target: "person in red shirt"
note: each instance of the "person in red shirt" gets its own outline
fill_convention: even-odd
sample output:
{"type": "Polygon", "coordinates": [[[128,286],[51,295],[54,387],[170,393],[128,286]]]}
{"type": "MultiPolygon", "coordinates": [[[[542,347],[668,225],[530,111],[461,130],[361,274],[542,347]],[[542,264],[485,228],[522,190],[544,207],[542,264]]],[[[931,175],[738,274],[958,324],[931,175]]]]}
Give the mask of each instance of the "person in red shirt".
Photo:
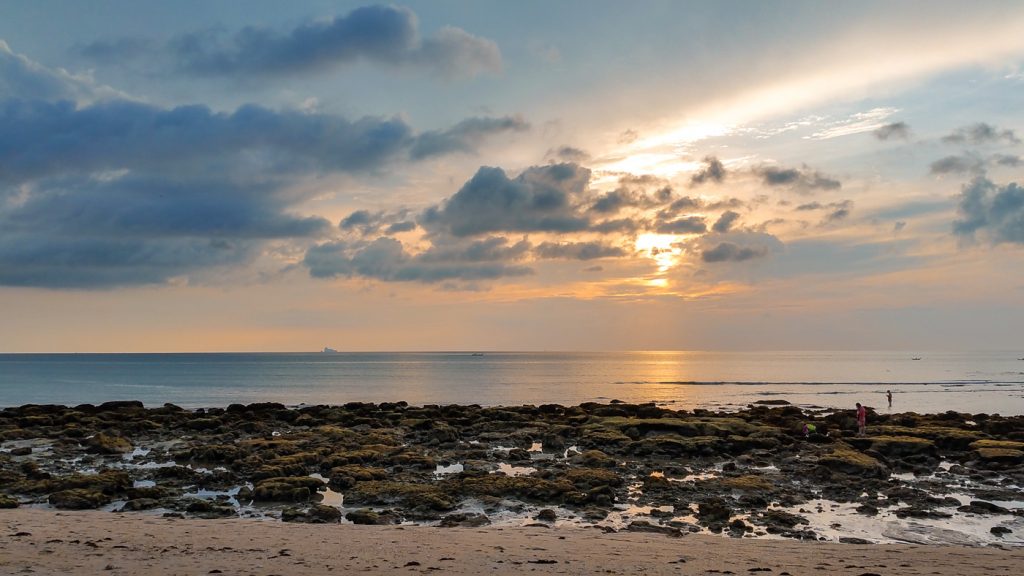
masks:
{"type": "Polygon", "coordinates": [[[858,402],[856,405],[856,415],[857,419],[858,429],[857,436],[864,436],[866,429],[866,420],[867,412],[865,407],[858,402]]]}

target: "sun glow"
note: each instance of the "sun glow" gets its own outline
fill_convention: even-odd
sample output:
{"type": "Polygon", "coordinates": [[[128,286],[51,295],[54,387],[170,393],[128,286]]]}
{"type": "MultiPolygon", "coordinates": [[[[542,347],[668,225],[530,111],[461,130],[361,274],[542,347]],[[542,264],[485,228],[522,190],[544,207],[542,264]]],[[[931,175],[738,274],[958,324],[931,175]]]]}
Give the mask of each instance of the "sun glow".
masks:
{"type": "Polygon", "coordinates": [[[637,236],[635,247],[638,251],[645,252],[657,263],[659,272],[665,272],[676,265],[683,251],[679,244],[681,237],[673,234],[662,234],[648,233],[637,236]]]}

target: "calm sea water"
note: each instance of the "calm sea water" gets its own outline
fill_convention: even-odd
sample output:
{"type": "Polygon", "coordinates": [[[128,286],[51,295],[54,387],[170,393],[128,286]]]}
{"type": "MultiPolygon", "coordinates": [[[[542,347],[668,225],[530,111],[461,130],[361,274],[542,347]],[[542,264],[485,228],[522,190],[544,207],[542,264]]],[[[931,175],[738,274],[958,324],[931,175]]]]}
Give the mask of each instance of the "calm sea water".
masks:
{"type": "Polygon", "coordinates": [[[338,404],[353,401],[406,401],[412,404],[475,403],[485,405],[560,403],[566,404],[617,399],[629,402],[652,401],[678,408],[735,408],[763,399],[784,399],[800,405],[850,408],[857,401],[886,411],[885,390],[894,391],[894,411],[939,412],[949,410],[1024,415],[1024,353],[761,352],[483,353],[432,353],[79,354],[0,354],[0,406],[40,403],[78,404],[123,399],[142,400],[147,406],[170,402],[185,407],[207,407],[269,400],[286,404],[338,404]]]}

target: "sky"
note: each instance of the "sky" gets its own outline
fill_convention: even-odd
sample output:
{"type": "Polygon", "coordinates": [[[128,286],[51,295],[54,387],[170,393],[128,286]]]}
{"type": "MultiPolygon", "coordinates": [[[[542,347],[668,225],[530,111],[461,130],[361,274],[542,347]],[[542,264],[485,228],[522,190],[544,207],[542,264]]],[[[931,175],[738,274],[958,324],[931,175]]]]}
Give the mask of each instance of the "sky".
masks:
{"type": "Polygon", "coordinates": [[[0,352],[432,350],[1021,350],[1024,346],[1024,6],[1019,2],[539,2],[442,1],[377,4],[337,1],[163,2],[0,1],[0,352]]]}

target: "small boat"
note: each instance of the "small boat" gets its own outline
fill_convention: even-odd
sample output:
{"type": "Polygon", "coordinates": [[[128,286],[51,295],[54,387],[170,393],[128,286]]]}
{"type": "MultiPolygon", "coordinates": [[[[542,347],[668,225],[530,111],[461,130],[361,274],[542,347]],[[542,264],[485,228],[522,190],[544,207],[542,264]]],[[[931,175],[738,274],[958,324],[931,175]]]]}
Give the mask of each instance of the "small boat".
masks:
{"type": "Polygon", "coordinates": [[[334,349],[327,347],[325,347],[322,351],[322,353],[329,354],[333,354],[338,353],[338,351],[334,349]]]}
{"type": "Polygon", "coordinates": [[[477,352],[478,353],[472,353],[471,356],[476,357],[483,357],[485,353],[481,353],[477,352]]]}
{"type": "Polygon", "coordinates": [[[921,357],[914,357],[910,360],[918,361],[922,359],[921,357]]]}

